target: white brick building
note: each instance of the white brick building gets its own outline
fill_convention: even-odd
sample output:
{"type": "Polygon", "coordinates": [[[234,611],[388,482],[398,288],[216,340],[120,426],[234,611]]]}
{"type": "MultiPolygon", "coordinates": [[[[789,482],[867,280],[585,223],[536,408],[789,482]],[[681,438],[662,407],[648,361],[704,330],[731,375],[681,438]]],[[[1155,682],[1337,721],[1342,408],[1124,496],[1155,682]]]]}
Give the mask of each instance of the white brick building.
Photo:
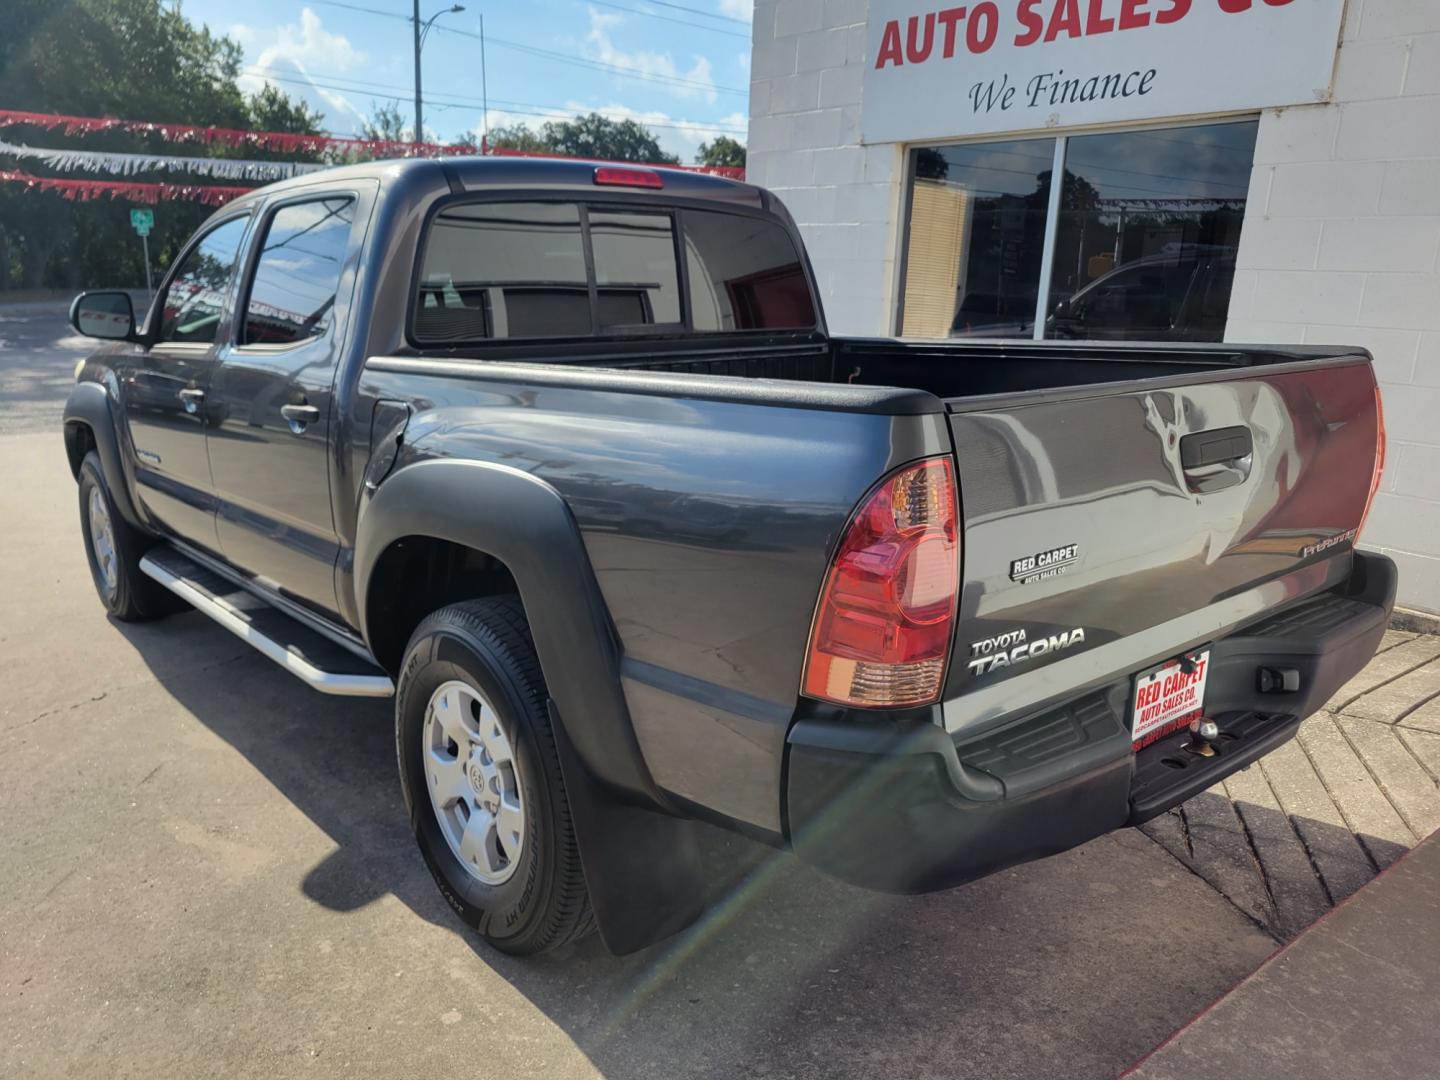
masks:
{"type": "Polygon", "coordinates": [[[1174,304],[1150,322],[1188,340],[1362,345],[1372,351],[1383,390],[1388,436],[1388,468],[1361,541],[1400,563],[1402,605],[1440,613],[1440,0],[1098,0],[1100,23],[1086,0],[1070,22],[1065,0],[971,2],[969,19],[920,0],[756,0],[748,176],[778,193],[802,226],[834,332],[1051,337],[1078,320],[1082,336],[1147,337],[1145,306],[1174,304]],[[1120,119],[1094,119],[1113,108],[1082,105],[1097,84],[1060,89],[1056,112],[1034,73],[1048,69],[1060,72],[1151,70],[1157,104],[1118,101],[1120,119]],[[1019,92],[1009,114],[966,99],[1007,62],[1019,92]],[[1166,87],[1166,64],[1214,69],[1215,79],[1188,97],[1179,78],[1166,87]],[[1301,93],[1280,86],[1284,71],[1320,71],[1301,93]],[[1053,193],[1047,179],[1063,161],[1065,183],[1053,193]],[[1027,43],[1030,11],[1046,24],[1027,43]],[[975,13],[994,8],[998,32],[975,13]],[[1270,57],[1255,64],[1245,49],[1270,57]]]}

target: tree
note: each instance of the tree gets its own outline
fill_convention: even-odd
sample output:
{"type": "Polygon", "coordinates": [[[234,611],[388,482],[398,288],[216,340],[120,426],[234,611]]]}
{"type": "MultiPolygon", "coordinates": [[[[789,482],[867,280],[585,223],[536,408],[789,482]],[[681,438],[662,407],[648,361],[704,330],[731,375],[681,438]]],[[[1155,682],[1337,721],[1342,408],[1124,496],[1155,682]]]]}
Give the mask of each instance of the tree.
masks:
{"type": "Polygon", "coordinates": [[[254,130],[313,135],[320,134],[325,115],[314,110],[302,100],[293,99],[279,90],[272,84],[267,84],[260,92],[250,97],[246,104],[251,126],[254,130]]]}
{"type": "Polygon", "coordinates": [[[362,137],[368,140],[398,142],[410,141],[410,133],[404,124],[404,120],[396,103],[390,102],[383,105],[377,105],[373,103],[370,118],[362,123],[362,137]]]}
{"type": "Polygon", "coordinates": [[[542,126],[541,137],[548,152],[569,156],[644,163],[679,164],[678,157],[664,152],[651,132],[633,119],[613,120],[594,112],[568,121],[548,121],[542,126]]]}
{"type": "MultiPolygon", "coordinates": [[[[188,22],[177,5],[163,5],[157,0],[5,0],[4,31],[0,35],[0,102],[13,109],[252,129],[263,114],[266,126],[298,131],[322,118],[277,92],[262,93],[248,102],[238,86],[242,55],[238,43],[188,22]]],[[[83,204],[64,201],[58,194],[31,192],[0,184],[0,254],[0,289],[16,282],[23,287],[138,284],[145,280],[139,244],[130,228],[127,203],[104,200],[83,204]]],[[[196,203],[174,202],[157,208],[155,228],[149,239],[152,260],[163,268],[212,210],[196,203]]],[[[158,136],[112,130],[83,137],[86,149],[214,156],[266,156],[243,148],[188,149],[171,145],[158,136]]],[[[16,140],[55,146],[56,133],[22,131],[16,140]]]]}
{"type": "Polygon", "coordinates": [[[548,152],[549,148],[544,139],[522,122],[509,125],[500,125],[490,129],[487,139],[487,146],[493,148],[508,149],[529,152],[548,152]]]}
{"type": "Polygon", "coordinates": [[[727,135],[717,135],[713,141],[700,143],[695,158],[697,164],[714,167],[738,167],[743,168],[746,164],[746,146],[727,135]]]}

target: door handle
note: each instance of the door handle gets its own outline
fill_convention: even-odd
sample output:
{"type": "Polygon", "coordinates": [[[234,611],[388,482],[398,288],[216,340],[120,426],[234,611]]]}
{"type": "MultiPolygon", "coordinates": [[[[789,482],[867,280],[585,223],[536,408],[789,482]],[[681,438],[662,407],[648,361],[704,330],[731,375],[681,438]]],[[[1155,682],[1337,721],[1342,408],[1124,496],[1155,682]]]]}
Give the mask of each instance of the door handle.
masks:
{"type": "Polygon", "coordinates": [[[296,434],[301,434],[309,424],[316,422],[319,418],[319,408],[306,404],[286,405],[281,407],[281,415],[287,421],[292,432],[296,434]]]}
{"type": "Polygon", "coordinates": [[[196,388],[181,388],[177,394],[186,412],[192,414],[196,413],[205,396],[204,391],[196,388]]]}
{"type": "Polygon", "coordinates": [[[1188,489],[1193,493],[1209,493],[1219,491],[1239,484],[1248,478],[1253,463],[1253,439],[1250,429],[1244,425],[1193,433],[1180,439],[1180,459],[1188,489]]]}

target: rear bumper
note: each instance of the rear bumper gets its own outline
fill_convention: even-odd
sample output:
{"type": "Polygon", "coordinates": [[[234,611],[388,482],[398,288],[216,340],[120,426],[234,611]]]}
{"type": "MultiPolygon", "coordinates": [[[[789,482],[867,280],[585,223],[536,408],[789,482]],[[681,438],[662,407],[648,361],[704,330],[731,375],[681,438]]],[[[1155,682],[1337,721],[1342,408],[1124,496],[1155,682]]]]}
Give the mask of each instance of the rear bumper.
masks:
{"type": "Polygon", "coordinates": [[[1005,719],[978,736],[954,738],[929,721],[878,722],[872,718],[805,719],[792,726],[788,741],[786,821],[792,845],[802,858],[847,881],[884,891],[921,892],[950,887],[1018,863],[1060,852],[1121,826],[1140,823],[1178,804],[1291,738],[1304,718],[1318,709],[1376,653],[1394,603],[1397,569],[1389,558],[1356,551],[1350,576],[1343,585],[1210,644],[1211,667],[1206,690],[1206,712],[1224,732],[1216,756],[1204,759],[1183,749],[1188,734],[1175,734],[1136,753],[1131,750],[1128,711],[1131,681],[1127,678],[1026,715],[1005,719]],[[1277,690],[1261,670],[1294,673],[1292,691],[1277,690]]]}

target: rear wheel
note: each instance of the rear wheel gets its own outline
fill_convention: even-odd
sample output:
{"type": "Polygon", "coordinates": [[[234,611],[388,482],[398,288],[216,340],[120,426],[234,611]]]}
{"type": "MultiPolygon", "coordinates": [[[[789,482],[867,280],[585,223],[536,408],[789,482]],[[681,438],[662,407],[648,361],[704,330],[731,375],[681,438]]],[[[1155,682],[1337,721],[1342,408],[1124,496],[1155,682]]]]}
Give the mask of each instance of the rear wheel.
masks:
{"type": "Polygon", "coordinates": [[[534,954],[584,937],[593,923],[538,662],[521,607],[513,597],[454,604],[429,616],[414,633],[404,657],[396,699],[397,749],[406,804],[421,852],[443,895],[459,916],[495,947],[512,954],[534,954]]]}
{"type": "Polygon", "coordinates": [[[139,562],[152,541],[120,516],[105,481],[97,452],[91,451],[83,459],[79,475],[79,507],[86,554],[97,592],[110,614],[123,621],[138,621],[160,617],[172,610],[168,592],[139,569],[139,562]]]}

